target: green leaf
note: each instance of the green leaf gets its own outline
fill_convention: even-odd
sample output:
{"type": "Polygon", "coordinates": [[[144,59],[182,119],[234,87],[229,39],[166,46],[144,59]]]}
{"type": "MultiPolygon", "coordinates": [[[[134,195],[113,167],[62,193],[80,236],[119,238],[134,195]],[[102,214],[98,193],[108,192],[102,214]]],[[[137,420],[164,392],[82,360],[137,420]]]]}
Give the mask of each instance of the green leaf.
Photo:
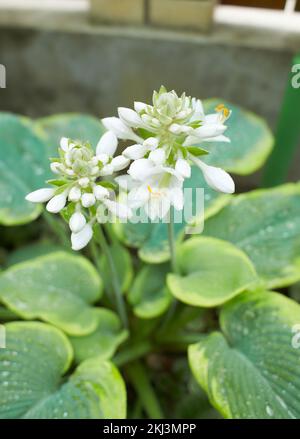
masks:
{"type": "MultiPolygon", "coordinates": [[[[121,241],[125,244],[131,247],[139,248],[139,255],[142,260],[151,264],[157,264],[167,262],[170,258],[167,224],[162,222],[156,223],[151,223],[149,219],[148,223],[136,222],[118,223],[114,224],[114,230],[121,241]]],[[[207,185],[200,170],[193,166],[191,178],[186,180],[184,186],[188,189],[192,189],[192,197],[187,196],[185,204],[185,211],[194,214],[197,204],[196,199],[198,199],[203,195],[196,192],[196,189],[204,189],[204,201],[205,217],[207,218],[221,209],[229,200],[230,196],[221,194],[214,191],[207,185]]],[[[174,227],[176,238],[179,242],[183,239],[186,229],[187,223],[183,217],[177,219],[174,227]]],[[[203,212],[196,214],[195,224],[200,224],[203,219],[203,212]]],[[[189,233],[198,232],[189,227],[189,233]]]]}
{"type": "Polygon", "coordinates": [[[300,322],[300,308],[298,304],[280,294],[267,292],[254,292],[241,295],[225,306],[221,313],[221,326],[223,333],[217,332],[207,336],[205,340],[189,347],[189,360],[191,368],[197,380],[207,393],[211,402],[220,413],[226,418],[244,419],[246,418],[257,419],[273,418],[280,419],[300,418],[300,377],[299,373],[300,351],[293,343],[295,335],[294,326],[300,322]]]}
{"type": "Polygon", "coordinates": [[[45,187],[45,182],[50,175],[45,142],[38,136],[29,120],[23,117],[17,116],[7,113],[0,113],[0,223],[7,226],[24,224],[33,220],[38,217],[41,212],[41,205],[31,203],[25,200],[25,196],[30,192],[41,187],[45,187]]]}
{"type": "Polygon", "coordinates": [[[16,250],[10,253],[5,264],[9,266],[41,256],[43,256],[54,252],[61,251],[62,247],[47,241],[43,242],[44,241],[31,244],[27,245],[16,250]]]}
{"type": "Polygon", "coordinates": [[[67,379],[63,376],[69,369],[73,355],[70,343],[61,331],[46,324],[35,322],[14,322],[6,325],[6,336],[7,349],[0,349],[0,419],[6,419],[25,418],[30,419],[93,419],[124,418],[126,413],[126,402],[125,385],[117,369],[110,363],[97,358],[85,361],[67,379]]]}
{"type": "Polygon", "coordinates": [[[100,119],[95,118],[95,117],[83,114],[71,113],[67,114],[60,114],[39,119],[35,123],[37,128],[42,132],[43,132],[48,146],[48,157],[57,155],[58,148],[61,137],[67,137],[75,140],[79,140],[83,142],[88,141],[95,148],[100,138],[103,134],[105,130],[101,124],[100,119]]]}
{"type": "Polygon", "coordinates": [[[137,275],[128,295],[128,301],[133,307],[134,314],[140,318],[149,319],[157,317],[164,313],[169,307],[171,300],[171,296],[166,286],[166,276],[170,269],[169,264],[162,264],[164,265],[144,266],[137,275]]]}
{"type": "Polygon", "coordinates": [[[178,251],[177,260],[180,271],[183,275],[169,274],[167,280],[167,284],[172,294],[179,300],[189,305],[205,307],[214,307],[220,305],[249,288],[249,287],[257,285],[257,278],[255,270],[252,264],[246,255],[230,243],[210,238],[200,237],[202,238],[193,238],[182,244],[178,251]]]}
{"type": "Polygon", "coordinates": [[[107,359],[112,358],[120,344],[125,341],[128,336],[128,331],[122,330],[122,326],[119,318],[115,313],[107,309],[101,308],[97,308],[98,321],[98,325],[95,331],[85,336],[77,337],[70,337],[70,340],[73,346],[75,359],[77,363],[79,363],[89,358],[97,356],[98,358],[107,359]]]}
{"type": "Polygon", "coordinates": [[[199,147],[192,147],[193,146],[185,148],[193,155],[197,157],[200,156],[209,154],[210,153],[206,150],[199,147]]]}
{"type": "MultiPolygon", "coordinates": [[[[123,247],[117,243],[113,243],[110,247],[111,254],[118,274],[120,285],[123,292],[128,290],[132,282],[133,276],[133,269],[132,264],[131,257],[127,249],[123,247]]],[[[111,277],[108,262],[104,254],[102,254],[100,258],[101,274],[105,285],[112,287],[111,282],[111,277]]]]}
{"type": "MultiPolygon", "coordinates": [[[[272,150],[274,141],[272,133],[264,120],[252,113],[230,103],[224,102],[225,106],[232,110],[232,114],[230,118],[225,124],[229,127],[225,133],[231,140],[231,143],[221,142],[205,142],[205,147],[209,151],[209,155],[204,158],[204,161],[214,166],[219,166],[229,172],[241,175],[245,175],[250,174],[262,167],[272,150]]],[[[220,100],[214,99],[210,99],[204,102],[205,112],[214,112],[215,107],[220,103],[220,100]]]]}
{"type": "Polygon", "coordinates": [[[235,197],[232,202],[214,217],[206,221],[204,232],[207,235],[230,241],[244,251],[252,261],[259,275],[267,284],[271,288],[283,287],[294,283],[300,279],[300,184],[287,184],[273,189],[259,190],[235,197]]]}
{"type": "Polygon", "coordinates": [[[24,319],[41,319],[53,324],[71,335],[85,335],[95,330],[98,324],[98,315],[96,310],[90,306],[101,297],[102,282],[92,264],[83,257],[63,252],[57,252],[15,265],[0,274],[0,300],[10,309],[24,319]]]}

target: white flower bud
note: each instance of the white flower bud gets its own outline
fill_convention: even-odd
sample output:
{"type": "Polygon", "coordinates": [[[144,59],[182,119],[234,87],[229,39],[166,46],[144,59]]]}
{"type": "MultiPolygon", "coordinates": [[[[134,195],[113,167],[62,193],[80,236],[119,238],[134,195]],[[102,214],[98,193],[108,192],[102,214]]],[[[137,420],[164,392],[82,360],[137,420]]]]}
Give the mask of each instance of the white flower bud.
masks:
{"type": "Polygon", "coordinates": [[[80,200],[81,196],[81,192],[80,188],[76,187],[74,187],[70,190],[68,198],[71,201],[76,202],[80,200]]]}
{"type": "Polygon", "coordinates": [[[35,203],[41,203],[49,201],[54,195],[55,191],[55,189],[51,188],[41,188],[43,189],[39,189],[28,194],[25,198],[28,201],[35,203]]]}
{"type": "Polygon", "coordinates": [[[118,141],[117,137],[114,132],[110,131],[108,131],[102,136],[97,145],[96,149],[96,153],[97,155],[104,154],[108,156],[113,156],[116,150],[118,145],[118,141]]]}
{"type": "Polygon", "coordinates": [[[132,216],[132,212],[130,208],[127,205],[123,204],[107,199],[106,198],[103,202],[110,212],[115,216],[121,219],[127,219],[131,217],[132,216]]]}
{"type": "Polygon", "coordinates": [[[165,151],[161,148],[160,148],[153,151],[149,154],[149,158],[153,163],[157,165],[161,165],[165,162],[166,158],[165,151]]]}
{"type": "Polygon", "coordinates": [[[128,125],[133,127],[134,128],[135,128],[143,126],[143,123],[140,117],[134,110],[122,107],[118,107],[118,112],[120,119],[128,125]]]}
{"type": "Polygon", "coordinates": [[[69,149],[69,139],[65,137],[62,137],[60,141],[60,148],[65,152],[67,152],[69,149]]]}
{"type": "Polygon", "coordinates": [[[225,171],[223,169],[207,165],[199,159],[195,157],[192,157],[193,162],[202,170],[205,179],[208,185],[218,192],[226,193],[230,194],[234,193],[235,189],[235,184],[231,176],[225,171]]]}
{"type": "Polygon", "coordinates": [[[53,162],[50,164],[50,168],[52,172],[56,174],[60,174],[62,172],[62,168],[63,168],[61,163],[57,162],[53,162]]]}
{"type": "Polygon", "coordinates": [[[101,200],[109,196],[109,190],[106,188],[100,185],[95,185],[93,189],[93,192],[97,200],[101,200]]]}
{"type": "Polygon", "coordinates": [[[147,109],[147,104],[146,104],[142,102],[134,102],[134,108],[137,113],[139,113],[147,109]]]}
{"type": "Polygon", "coordinates": [[[175,167],[175,171],[179,173],[182,177],[186,178],[190,178],[191,174],[191,167],[187,161],[181,158],[177,160],[175,167]]]}
{"type": "Polygon", "coordinates": [[[107,154],[101,153],[99,154],[97,154],[97,160],[101,162],[104,166],[105,165],[107,164],[109,160],[109,156],[107,154]]]}
{"type": "Polygon", "coordinates": [[[81,187],[86,188],[89,184],[89,178],[87,177],[82,177],[84,178],[80,178],[78,181],[78,183],[81,187]]]}
{"type": "Polygon", "coordinates": [[[88,208],[94,205],[96,201],[94,194],[90,193],[84,193],[81,198],[81,202],[84,207],[87,208],[88,208]]]}
{"type": "Polygon", "coordinates": [[[138,144],[127,147],[123,152],[123,155],[129,159],[133,160],[137,160],[138,159],[143,158],[146,153],[148,149],[146,146],[138,144]]]}
{"type": "Polygon", "coordinates": [[[86,219],[84,215],[80,212],[75,212],[71,217],[69,222],[69,226],[72,232],[77,233],[81,231],[84,227],[86,224],[86,219]]]}
{"type": "Polygon", "coordinates": [[[66,193],[64,193],[56,195],[47,203],[46,208],[50,213],[57,213],[61,211],[65,206],[66,205],[67,197],[66,193]]]}
{"type": "Polygon", "coordinates": [[[129,165],[130,161],[130,160],[122,155],[120,155],[112,159],[111,164],[111,166],[113,166],[114,171],[117,172],[124,169],[129,165]]]}
{"type": "Polygon", "coordinates": [[[85,247],[90,241],[91,240],[93,235],[93,231],[91,226],[90,224],[86,224],[80,232],[76,233],[72,233],[71,237],[72,247],[73,250],[78,251],[85,247]]]}
{"type": "Polygon", "coordinates": [[[169,127],[169,131],[174,134],[180,134],[182,130],[182,127],[178,124],[173,124],[169,127]]]}
{"type": "Polygon", "coordinates": [[[114,167],[110,164],[105,165],[99,172],[99,175],[104,176],[112,175],[114,172],[114,167]]]}
{"type": "Polygon", "coordinates": [[[110,117],[102,120],[102,122],[106,129],[107,129],[113,132],[117,137],[117,138],[125,140],[133,140],[138,142],[138,143],[142,142],[142,139],[134,133],[132,129],[128,127],[125,123],[118,118],[114,117],[110,117]]]}
{"type": "Polygon", "coordinates": [[[153,137],[150,137],[144,141],[143,144],[147,149],[153,150],[157,148],[159,144],[159,140],[157,138],[153,137]]]}

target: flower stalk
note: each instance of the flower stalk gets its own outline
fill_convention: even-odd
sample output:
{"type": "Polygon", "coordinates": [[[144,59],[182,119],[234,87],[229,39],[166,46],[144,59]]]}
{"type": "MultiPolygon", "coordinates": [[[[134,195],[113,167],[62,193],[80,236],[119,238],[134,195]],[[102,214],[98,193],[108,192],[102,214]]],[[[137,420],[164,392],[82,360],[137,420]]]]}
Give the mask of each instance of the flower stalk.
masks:
{"type": "Polygon", "coordinates": [[[110,249],[103,231],[101,225],[94,227],[94,235],[96,240],[100,246],[103,252],[108,263],[109,268],[111,277],[112,287],[115,298],[116,307],[124,328],[128,329],[128,321],[125,303],[122,294],[117,271],[114,262],[110,249]]]}

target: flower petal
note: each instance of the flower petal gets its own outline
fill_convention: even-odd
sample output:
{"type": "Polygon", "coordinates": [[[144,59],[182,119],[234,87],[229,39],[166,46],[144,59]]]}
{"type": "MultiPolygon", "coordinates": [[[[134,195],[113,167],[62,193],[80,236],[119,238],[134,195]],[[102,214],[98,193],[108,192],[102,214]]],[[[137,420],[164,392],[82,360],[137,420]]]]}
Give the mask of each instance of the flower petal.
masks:
{"type": "Polygon", "coordinates": [[[115,216],[122,219],[128,219],[132,216],[132,212],[130,208],[130,207],[125,204],[114,201],[113,200],[105,199],[103,202],[109,211],[115,216]]]}
{"type": "Polygon", "coordinates": [[[166,156],[165,152],[162,148],[158,148],[150,153],[149,155],[149,159],[156,165],[161,165],[165,162],[166,158],[166,156]]]}
{"type": "Polygon", "coordinates": [[[132,160],[135,160],[143,158],[146,153],[148,149],[146,146],[138,144],[136,144],[126,148],[123,152],[123,155],[128,158],[132,160]]]}
{"type": "Polygon", "coordinates": [[[86,224],[80,232],[76,233],[72,233],[71,237],[72,247],[73,250],[78,251],[85,247],[90,241],[91,240],[93,235],[93,231],[91,226],[90,224],[86,224]]]}
{"type": "Polygon", "coordinates": [[[70,191],[68,197],[69,200],[75,202],[79,201],[81,197],[81,192],[80,188],[75,186],[70,191]]]}
{"type": "Polygon", "coordinates": [[[35,203],[41,203],[49,201],[54,195],[55,191],[55,189],[51,188],[43,188],[32,192],[27,195],[26,195],[25,199],[28,201],[35,203]]]}
{"type": "Polygon", "coordinates": [[[112,131],[108,131],[101,137],[97,145],[96,150],[96,154],[99,155],[105,154],[109,156],[113,156],[117,148],[118,144],[118,140],[116,136],[112,131]]]}
{"type": "Polygon", "coordinates": [[[147,176],[151,174],[151,173],[155,168],[155,166],[151,160],[147,159],[141,159],[134,161],[131,165],[128,171],[128,173],[133,179],[143,181],[147,176]]]}
{"type": "Polygon", "coordinates": [[[124,169],[129,165],[130,161],[130,160],[122,155],[120,155],[116,157],[111,161],[111,166],[113,166],[114,172],[117,172],[124,169]]]}
{"type": "Polygon", "coordinates": [[[71,217],[69,221],[69,226],[71,230],[73,233],[77,233],[81,231],[84,227],[86,224],[86,219],[84,215],[80,212],[75,212],[71,217]]]}
{"type": "Polygon", "coordinates": [[[186,159],[179,158],[176,163],[175,168],[176,172],[177,172],[184,178],[190,178],[191,174],[191,167],[186,159]]]}
{"type": "Polygon", "coordinates": [[[123,107],[119,107],[118,109],[118,113],[120,118],[123,122],[131,127],[136,128],[144,126],[144,124],[141,119],[139,115],[134,110],[127,108],[123,107]]]}
{"type": "Polygon", "coordinates": [[[227,172],[220,168],[210,166],[201,161],[200,159],[193,157],[192,159],[194,162],[202,171],[207,184],[215,190],[219,192],[231,194],[235,192],[235,184],[231,176],[227,172]]]}
{"type": "Polygon", "coordinates": [[[65,206],[66,205],[67,197],[66,193],[62,193],[62,194],[57,195],[50,199],[46,206],[47,211],[48,211],[51,213],[57,213],[61,211],[65,206]]]}
{"type": "Polygon", "coordinates": [[[84,193],[81,198],[81,202],[83,206],[83,207],[88,208],[94,205],[96,201],[95,195],[91,193],[84,193]]]}
{"type": "Polygon", "coordinates": [[[143,142],[143,139],[136,135],[123,121],[116,117],[110,117],[108,118],[102,119],[102,122],[106,129],[107,129],[113,132],[119,139],[128,140],[133,140],[138,142],[136,143],[140,143],[143,142]]]}
{"type": "Polygon", "coordinates": [[[101,200],[109,196],[109,190],[106,188],[100,185],[95,185],[93,189],[93,192],[97,200],[101,200]]]}
{"type": "Polygon", "coordinates": [[[137,113],[139,113],[147,109],[147,104],[142,102],[134,102],[134,108],[137,113]]]}

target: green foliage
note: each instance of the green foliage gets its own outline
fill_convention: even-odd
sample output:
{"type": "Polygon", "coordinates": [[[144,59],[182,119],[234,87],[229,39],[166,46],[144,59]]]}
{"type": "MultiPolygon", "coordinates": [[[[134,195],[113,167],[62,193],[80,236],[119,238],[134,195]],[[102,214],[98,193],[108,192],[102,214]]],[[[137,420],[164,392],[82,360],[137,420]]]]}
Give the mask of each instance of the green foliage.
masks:
{"type": "MultiPolygon", "coordinates": [[[[6,328],[6,349],[0,348],[0,418],[54,419],[59,418],[125,418],[127,409],[125,384],[114,364],[119,365],[129,390],[129,417],[162,416],[169,418],[300,418],[299,328],[300,306],[282,294],[291,295],[288,287],[280,294],[266,290],[273,288],[286,287],[300,280],[300,184],[289,184],[272,189],[255,191],[235,196],[221,195],[207,185],[200,170],[193,166],[191,179],[185,180],[185,187],[194,189],[192,199],[186,199],[185,210],[194,213],[192,220],[175,218],[176,273],[171,270],[167,223],[118,223],[106,228],[105,235],[110,236],[110,251],[126,305],[129,323],[128,328],[117,303],[107,253],[98,253],[94,246],[84,249],[85,256],[79,256],[55,243],[41,219],[36,226],[1,228],[1,244],[0,301],[0,322],[6,328]],[[195,212],[197,188],[204,189],[204,212],[195,212]],[[205,227],[202,236],[193,235],[200,230],[205,217],[205,227]],[[93,255],[97,269],[90,263],[93,255]],[[187,348],[190,370],[185,355],[187,348]]],[[[0,224],[6,226],[21,225],[37,219],[42,208],[24,200],[27,193],[41,187],[51,176],[48,157],[56,157],[60,137],[67,137],[88,141],[94,149],[103,131],[101,123],[94,117],[78,114],[63,114],[33,121],[3,112],[0,116],[0,224]]],[[[262,119],[232,104],[224,103],[233,111],[227,134],[232,143],[208,142],[189,149],[205,162],[239,175],[250,174],[261,167],[272,149],[273,139],[270,130],[262,119]]],[[[58,221],[69,219],[74,210],[74,204],[70,204],[58,221]]],[[[215,99],[204,102],[206,111],[211,112],[220,101],[215,99]]],[[[110,189],[114,189],[108,180],[101,183],[110,189]]]]}
{"type": "Polygon", "coordinates": [[[286,419],[300,418],[300,378],[299,371],[300,351],[292,344],[294,324],[299,324],[300,318],[300,306],[294,302],[278,293],[264,292],[246,293],[236,298],[222,309],[220,321],[222,332],[215,332],[209,335],[202,341],[189,347],[189,359],[192,370],[199,383],[206,391],[212,403],[225,418],[250,418],[263,419],[267,418],[286,419]]]}
{"type": "Polygon", "coordinates": [[[247,254],[254,264],[258,273],[270,288],[276,288],[292,284],[300,279],[300,184],[287,184],[273,189],[259,190],[237,196],[218,214],[206,222],[204,234],[228,240],[237,246],[247,254]]]}
{"type": "Polygon", "coordinates": [[[115,353],[119,345],[125,341],[128,336],[128,332],[122,329],[122,327],[119,317],[113,312],[104,308],[97,308],[96,310],[98,318],[98,325],[94,331],[88,335],[77,337],[73,336],[69,338],[73,346],[75,359],[77,363],[96,356],[103,359],[111,359],[115,353]]]}
{"type": "Polygon", "coordinates": [[[44,186],[44,182],[50,177],[48,156],[45,143],[41,137],[39,137],[32,123],[26,118],[6,113],[0,113],[0,223],[7,226],[24,224],[33,220],[41,213],[41,206],[29,203],[25,200],[25,196],[30,192],[44,186]]]}
{"type": "Polygon", "coordinates": [[[171,300],[171,296],[166,286],[166,276],[170,269],[169,264],[161,264],[163,265],[151,266],[144,266],[137,275],[128,296],[128,302],[132,305],[134,314],[143,319],[155,318],[164,313],[169,307],[171,300]]]}
{"type": "Polygon", "coordinates": [[[173,274],[168,274],[167,284],[172,294],[179,300],[189,305],[205,307],[212,307],[220,305],[249,288],[257,285],[257,276],[253,265],[245,254],[228,242],[210,238],[203,237],[201,238],[192,238],[181,245],[177,253],[178,264],[181,275],[173,274]]]}
{"type": "Polygon", "coordinates": [[[31,419],[81,419],[124,418],[126,414],[126,404],[125,385],[118,371],[112,364],[99,358],[88,360],[80,364],[73,374],[66,379],[65,375],[71,365],[73,354],[71,345],[62,332],[46,324],[34,322],[16,322],[6,324],[7,342],[8,349],[0,349],[0,366],[1,382],[0,405],[0,419],[24,418],[31,419]]]}
{"type": "Polygon", "coordinates": [[[102,282],[95,269],[86,259],[80,256],[76,256],[63,252],[58,252],[14,265],[0,275],[0,301],[22,318],[31,320],[37,318],[42,319],[57,326],[72,335],[86,335],[96,329],[98,322],[98,316],[96,311],[91,305],[101,297],[102,282]]]}

